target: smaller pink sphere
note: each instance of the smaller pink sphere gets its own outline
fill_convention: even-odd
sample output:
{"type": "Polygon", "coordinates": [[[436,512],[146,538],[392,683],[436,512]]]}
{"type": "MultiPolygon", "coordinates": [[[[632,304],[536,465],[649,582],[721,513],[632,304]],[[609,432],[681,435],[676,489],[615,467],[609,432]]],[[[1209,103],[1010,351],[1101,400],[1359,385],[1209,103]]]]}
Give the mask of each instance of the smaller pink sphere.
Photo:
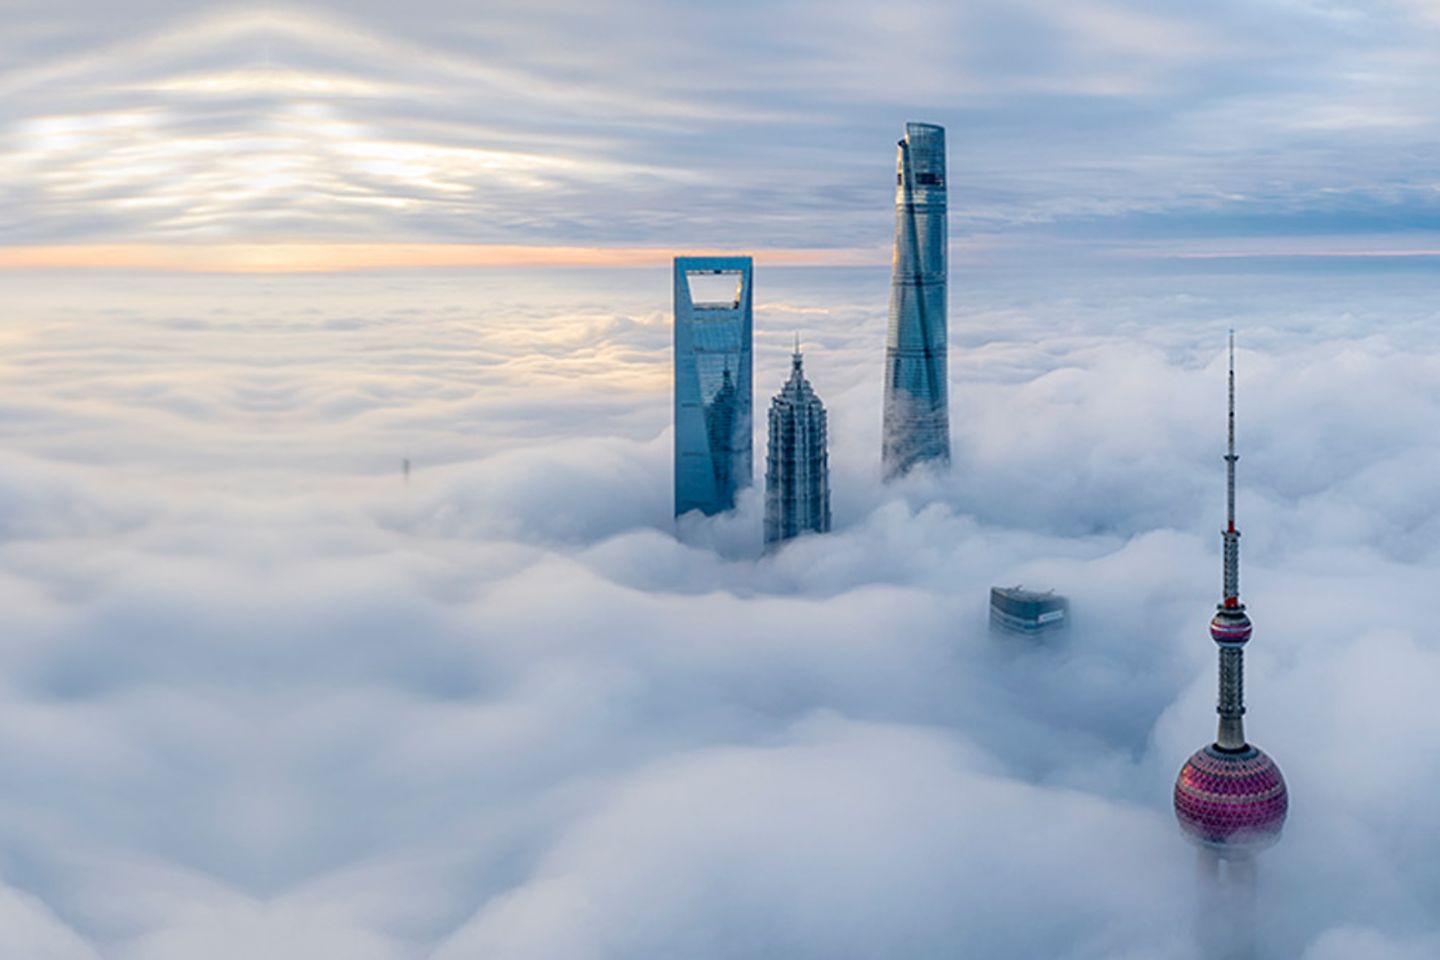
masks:
{"type": "Polygon", "coordinates": [[[1233,752],[1221,750],[1213,744],[1195,753],[1181,769],[1174,788],[1174,809],[1181,828],[1195,842],[1224,852],[1249,853],[1271,846],[1279,837],[1288,811],[1288,792],[1283,776],[1274,761],[1262,751],[1252,746],[1233,752]]]}
{"type": "Polygon", "coordinates": [[[1252,631],[1251,621],[1243,609],[1221,607],[1210,623],[1211,638],[1218,644],[1225,646],[1242,646],[1249,641],[1252,631]]]}

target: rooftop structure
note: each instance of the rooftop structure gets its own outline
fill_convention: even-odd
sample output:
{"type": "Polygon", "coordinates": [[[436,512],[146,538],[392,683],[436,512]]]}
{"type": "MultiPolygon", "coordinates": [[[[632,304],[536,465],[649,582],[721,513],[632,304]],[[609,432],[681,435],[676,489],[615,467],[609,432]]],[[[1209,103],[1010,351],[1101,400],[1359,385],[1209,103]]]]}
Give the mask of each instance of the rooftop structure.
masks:
{"type": "Polygon", "coordinates": [[[824,533],[830,530],[831,522],[827,443],[827,421],[825,407],[804,376],[802,358],[797,339],[790,378],[772,401],[769,411],[768,450],[765,489],[765,542],[767,547],[807,532],[824,533]]]}
{"type": "Polygon", "coordinates": [[[748,257],[676,257],[674,263],[674,508],[677,517],[693,509],[712,515],[734,508],[737,490],[752,483],[752,259],[748,257]]]}
{"type": "Polygon", "coordinates": [[[898,144],[895,239],[884,379],[882,469],[887,480],[898,477],[925,460],[948,464],[950,457],[947,366],[947,203],[945,135],[943,127],[921,123],[907,123],[905,136],[898,144]]]}
{"type": "Polygon", "coordinates": [[[1034,591],[1016,587],[992,587],[990,594],[990,626],[994,632],[1011,635],[1037,637],[1059,633],[1067,628],[1069,619],[1069,600],[1051,591],[1034,591]]]}

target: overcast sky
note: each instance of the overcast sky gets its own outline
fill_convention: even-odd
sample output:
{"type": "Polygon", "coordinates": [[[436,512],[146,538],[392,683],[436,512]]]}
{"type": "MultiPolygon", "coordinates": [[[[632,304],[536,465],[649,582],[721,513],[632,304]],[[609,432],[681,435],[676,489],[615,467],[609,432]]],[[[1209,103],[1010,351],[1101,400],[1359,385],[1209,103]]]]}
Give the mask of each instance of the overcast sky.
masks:
{"type": "Polygon", "coordinates": [[[894,143],[907,119],[941,122],[949,129],[953,240],[1043,260],[1099,249],[1134,254],[1438,250],[1440,203],[1434,159],[1440,143],[1440,14],[1432,0],[1218,0],[1212,3],[1045,0],[699,3],[438,2],[313,4],[89,3],[10,0],[0,52],[0,210],[7,245],[293,241],[842,249],[885,263],[894,143]]]}

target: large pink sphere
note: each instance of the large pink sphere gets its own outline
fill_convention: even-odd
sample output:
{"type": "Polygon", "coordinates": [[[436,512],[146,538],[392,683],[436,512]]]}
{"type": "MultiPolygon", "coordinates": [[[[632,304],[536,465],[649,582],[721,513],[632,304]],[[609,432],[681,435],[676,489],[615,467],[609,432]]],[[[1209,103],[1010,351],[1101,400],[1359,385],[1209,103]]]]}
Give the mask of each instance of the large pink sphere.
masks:
{"type": "Polygon", "coordinates": [[[1182,829],[1194,842],[1223,851],[1249,853],[1268,847],[1279,838],[1288,810],[1288,796],[1285,781],[1278,767],[1268,755],[1251,745],[1238,752],[1223,751],[1212,744],[1195,753],[1182,768],[1177,778],[1174,793],[1175,813],[1182,829]]]}

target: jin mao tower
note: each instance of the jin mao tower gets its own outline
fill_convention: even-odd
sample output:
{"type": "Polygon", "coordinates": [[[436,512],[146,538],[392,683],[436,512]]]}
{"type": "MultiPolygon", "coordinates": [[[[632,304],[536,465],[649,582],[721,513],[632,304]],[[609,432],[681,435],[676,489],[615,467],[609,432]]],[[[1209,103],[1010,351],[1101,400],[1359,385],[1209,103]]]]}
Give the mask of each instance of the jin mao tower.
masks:
{"type": "Polygon", "coordinates": [[[797,342],[790,378],[770,405],[766,481],[765,544],[769,546],[806,532],[828,533],[831,524],[826,410],[803,374],[803,361],[797,342]]]}

